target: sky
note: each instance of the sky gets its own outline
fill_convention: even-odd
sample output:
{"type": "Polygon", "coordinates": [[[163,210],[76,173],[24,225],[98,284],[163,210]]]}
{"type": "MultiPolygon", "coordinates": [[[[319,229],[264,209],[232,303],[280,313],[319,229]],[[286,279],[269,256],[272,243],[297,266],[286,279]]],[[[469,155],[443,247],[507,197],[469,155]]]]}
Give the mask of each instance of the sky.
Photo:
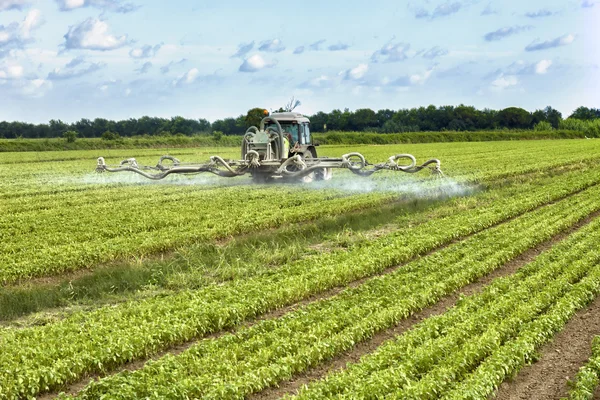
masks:
{"type": "Polygon", "coordinates": [[[0,120],[42,123],[56,118],[70,123],[83,118],[125,119],[146,116],[218,119],[243,114],[252,107],[281,108],[293,95],[303,104],[296,110],[305,114],[346,108],[397,109],[431,105],[472,105],[478,108],[522,107],[531,111],[551,105],[567,116],[579,106],[600,108],[600,0],[508,0],[504,1],[452,0],[404,1],[372,0],[307,0],[299,2],[264,1],[118,0],[0,0],[0,120]]]}

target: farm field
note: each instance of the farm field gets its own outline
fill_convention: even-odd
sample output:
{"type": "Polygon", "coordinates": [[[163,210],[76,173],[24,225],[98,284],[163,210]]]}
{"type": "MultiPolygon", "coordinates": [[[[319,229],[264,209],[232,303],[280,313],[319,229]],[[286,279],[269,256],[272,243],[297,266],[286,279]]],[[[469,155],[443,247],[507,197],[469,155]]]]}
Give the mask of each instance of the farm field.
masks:
{"type": "Polygon", "coordinates": [[[368,146],[321,146],[318,153],[332,157],[359,150],[370,162],[380,162],[397,153],[413,153],[419,161],[439,157],[446,177],[383,171],[365,179],[337,169],[329,183],[253,185],[248,177],[226,179],[210,175],[174,176],[155,183],[131,174],[94,174],[96,158],[103,155],[109,164],[134,155],[140,164],[154,165],[166,152],[184,161],[202,161],[214,154],[236,159],[238,148],[78,151],[0,154],[0,399],[43,398],[120,399],[152,398],[265,399],[387,398],[432,399],[600,398],[600,140],[557,140],[368,146]]]}

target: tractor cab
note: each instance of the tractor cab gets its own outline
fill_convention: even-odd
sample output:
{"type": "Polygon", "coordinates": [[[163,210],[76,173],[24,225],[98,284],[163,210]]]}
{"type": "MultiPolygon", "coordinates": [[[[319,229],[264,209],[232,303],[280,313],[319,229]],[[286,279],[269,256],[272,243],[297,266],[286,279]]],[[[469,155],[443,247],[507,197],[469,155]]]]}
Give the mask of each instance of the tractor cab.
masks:
{"type": "MultiPolygon", "coordinates": [[[[284,113],[274,113],[269,116],[276,120],[280,124],[285,136],[289,135],[291,148],[297,145],[303,145],[305,146],[312,145],[312,138],[310,130],[310,123],[309,119],[299,113],[288,112],[284,113]]],[[[268,124],[266,128],[272,127],[276,128],[276,124],[268,124]]]]}

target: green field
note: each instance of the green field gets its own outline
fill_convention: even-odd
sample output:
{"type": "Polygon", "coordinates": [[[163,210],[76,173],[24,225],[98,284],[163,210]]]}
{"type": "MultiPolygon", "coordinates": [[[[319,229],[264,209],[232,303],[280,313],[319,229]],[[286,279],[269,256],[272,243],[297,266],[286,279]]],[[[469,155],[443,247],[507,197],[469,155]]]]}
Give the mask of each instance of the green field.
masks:
{"type": "Polygon", "coordinates": [[[319,155],[336,156],[359,150],[370,162],[381,162],[396,153],[413,153],[419,161],[439,157],[446,179],[439,179],[425,171],[415,176],[384,170],[366,179],[338,169],[329,183],[253,185],[249,177],[226,179],[211,175],[173,176],[155,183],[133,174],[95,174],[94,169],[98,155],[111,164],[134,155],[140,164],[154,165],[165,152],[184,161],[203,161],[215,154],[236,159],[237,147],[0,153],[0,399],[71,397],[91,399],[178,398],[236,399],[251,398],[305,398],[485,399],[520,385],[536,392],[524,377],[546,386],[557,380],[552,398],[593,399],[600,379],[600,323],[588,318],[589,332],[565,339],[562,334],[598,302],[600,291],[600,140],[568,140],[385,145],[319,146],[319,155]],[[528,365],[545,362],[551,341],[586,347],[582,360],[557,367],[557,378],[528,365]]]}

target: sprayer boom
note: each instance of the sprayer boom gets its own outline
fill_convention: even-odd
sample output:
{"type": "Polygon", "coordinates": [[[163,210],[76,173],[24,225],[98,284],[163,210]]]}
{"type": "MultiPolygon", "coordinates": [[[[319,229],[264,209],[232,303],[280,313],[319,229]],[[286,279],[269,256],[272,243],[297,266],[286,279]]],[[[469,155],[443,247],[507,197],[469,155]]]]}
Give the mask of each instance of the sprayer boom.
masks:
{"type": "Polygon", "coordinates": [[[305,158],[298,154],[281,161],[271,160],[260,160],[257,152],[248,152],[245,160],[226,160],[218,156],[210,156],[210,162],[202,164],[183,164],[177,158],[170,156],[162,156],[156,166],[140,166],[133,157],[122,161],[118,165],[110,166],[106,164],[103,157],[98,158],[96,172],[116,172],[127,171],[134,172],[152,180],[160,180],[172,174],[194,174],[208,172],[224,177],[233,177],[247,174],[258,175],[275,178],[301,179],[317,172],[326,179],[331,175],[331,169],[338,168],[347,169],[359,176],[369,176],[378,171],[383,170],[398,171],[408,173],[416,173],[429,166],[433,174],[443,175],[440,166],[440,161],[436,159],[429,160],[421,165],[417,165],[414,156],[407,154],[401,154],[390,157],[387,162],[378,164],[371,164],[367,162],[362,154],[356,152],[343,155],[341,158],[305,158]],[[400,164],[401,159],[410,162],[404,165],[400,164]],[[169,160],[169,164],[164,164],[165,160],[169,160]]]}
{"type": "Polygon", "coordinates": [[[226,160],[219,156],[212,156],[209,162],[201,164],[185,164],[171,156],[162,156],[156,166],[140,166],[134,158],[123,160],[118,165],[108,166],[103,157],[98,158],[96,172],[113,172],[130,171],[141,175],[149,179],[160,180],[171,174],[193,174],[207,172],[224,177],[232,177],[250,174],[256,181],[265,181],[273,179],[286,179],[307,181],[331,179],[333,169],[347,169],[359,176],[369,176],[380,170],[388,170],[409,173],[416,173],[429,166],[434,174],[442,176],[439,159],[431,159],[418,166],[415,157],[409,154],[400,154],[390,157],[386,162],[378,164],[369,164],[363,155],[357,152],[348,153],[339,158],[317,157],[316,144],[312,143],[308,119],[300,114],[294,113],[277,113],[262,119],[259,128],[251,126],[243,137],[240,160],[226,160]]]}

